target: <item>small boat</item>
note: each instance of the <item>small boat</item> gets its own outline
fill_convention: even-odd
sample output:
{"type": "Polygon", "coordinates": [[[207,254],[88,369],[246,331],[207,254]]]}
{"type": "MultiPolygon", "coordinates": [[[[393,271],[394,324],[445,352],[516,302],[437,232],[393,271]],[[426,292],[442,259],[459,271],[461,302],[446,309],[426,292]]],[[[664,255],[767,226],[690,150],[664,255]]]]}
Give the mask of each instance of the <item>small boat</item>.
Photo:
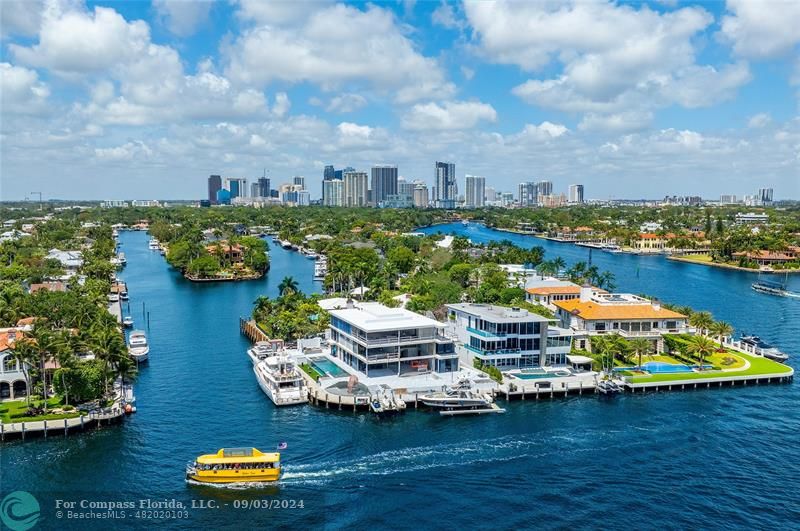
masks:
{"type": "Polygon", "coordinates": [[[125,316],[122,321],[124,326],[128,328],[132,327],[134,323],[133,317],[131,316],[125,316]]]}
{"type": "Polygon", "coordinates": [[[119,299],[125,301],[129,300],[129,296],[127,291],[122,291],[120,292],[119,293],[119,299]]]}
{"type": "Polygon", "coordinates": [[[486,409],[491,407],[493,402],[491,395],[473,390],[471,381],[467,378],[462,378],[452,387],[448,387],[444,391],[421,396],[420,399],[424,405],[434,408],[444,410],[463,410],[486,409]]]}
{"type": "Polygon", "coordinates": [[[295,362],[287,354],[277,354],[265,358],[254,364],[253,370],[260,388],[272,401],[277,406],[295,405],[306,403],[308,398],[303,378],[296,366],[295,362]]]}
{"type": "Polygon", "coordinates": [[[145,332],[140,330],[135,330],[130,333],[128,341],[128,351],[130,356],[138,363],[144,362],[148,360],[149,348],[145,332]]]}
{"type": "Polygon", "coordinates": [[[119,302],[120,298],[119,294],[117,293],[111,293],[108,295],[108,299],[109,303],[114,303],[119,302]]]}
{"type": "Polygon", "coordinates": [[[607,395],[613,395],[618,393],[622,391],[622,388],[615,382],[611,380],[602,380],[597,383],[597,389],[600,394],[607,395]]]}
{"type": "Polygon", "coordinates": [[[208,454],[197,457],[195,461],[188,463],[186,469],[186,479],[202,483],[226,484],[237,483],[270,482],[278,481],[281,473],[280,453],[265,453],[255,448],[224,448],[213,454],[208,454]]]}
{"type": "Polygon", "coordinates": [[[160,250],[160,244],[158,240],[152,237],[149,241],[148,246],[150,250],[160,250]]]}
{"type": "Polygon", "coordinates": [[[788,281],[788,271],[785,275],[784,282],[775,282],[761,279],[761,275],[759,273],[759,277],[755,283],[751,284],[751,288],[755,291],[762,293],[778,296],[790,296],[793,294],[787,289],[788,281]]]}
{"type": "Polygon", "coordinates": [[[752,348],[753,352],[756,354],[778,362],[785,362],[789,358],[788,354],[781,351],[777,348],[761,340],[759,336],[751,335],[742,336],[741,343],[752,348]]]}
{"type": "Polygon", "coordinates": [[[291,249],[294,247],[292,243],[291,242],[287,240],[284,240],[280,242],[281,246],[285,249],[291,249]]]}

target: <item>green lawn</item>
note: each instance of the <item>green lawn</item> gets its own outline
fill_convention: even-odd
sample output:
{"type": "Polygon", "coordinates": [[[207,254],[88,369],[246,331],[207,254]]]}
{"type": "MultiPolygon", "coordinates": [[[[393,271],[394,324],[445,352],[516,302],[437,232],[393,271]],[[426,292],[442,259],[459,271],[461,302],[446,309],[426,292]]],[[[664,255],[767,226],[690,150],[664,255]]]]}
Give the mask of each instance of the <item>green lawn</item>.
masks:
{"type": "Polygon", "coordinates": [[[309,364],[305,363],[300,365],[300,368],[313,379],[316,381],[323,376],[309,364]]]}
{"type": "MultiPolygon", "coordinates": [[[[33,417],[23,415],[29,407],[25,400],[19,400],[0,403],[0,422],[5,423],[28,422],[32,421],[53,420],[78,417],[81,414],[76,410],[60,413],[50,413],[33,417]]],[[[54,397],[47,400],[48,408],[57,408],[63,405],[60,398],[54,397]]],[[[40,399],[31,401],[31,405],[41,406],[44,402],[40,399]]]]}
{"type": "Polygon", "coordinates": [[[712,256],[705,254],[693,254],[691,255],[680,255],[679,258],[683,260],[701,263],[708,263],[712,262],[712,256]]]}
{"type": "MultiPolygon", "coordinates": [[[[724,371],[710,370],[699,372],[686,373],[656,374],[648,376],[636,376],[627,378],[630,383],[666,382],[697,379],[720,378],[735,376],[776,375],[781,375],[790,372],[791,368],[787,366],[762,357],[756,357],[736,352],[735,356],[743,358],[750,362],[750,366],[747,370],[733,371],[724,371]]],[[[721,353],[721,356],[727,356],[727,353],[721,353]]]]}

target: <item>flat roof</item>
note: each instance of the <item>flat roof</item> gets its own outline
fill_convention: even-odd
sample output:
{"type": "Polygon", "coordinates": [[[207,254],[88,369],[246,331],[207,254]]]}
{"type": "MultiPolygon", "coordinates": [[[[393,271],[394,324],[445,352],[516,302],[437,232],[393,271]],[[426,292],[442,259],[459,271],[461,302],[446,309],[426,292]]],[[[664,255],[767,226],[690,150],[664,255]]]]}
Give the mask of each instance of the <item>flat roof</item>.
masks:
{"type": "Polygon", "coordinates": [[[444,328],[444,324],[414,312],[401,308],[391,308],[375,302],[360,302],[353,308],[331,310],[330,314],[367,332],[372,332],[427,327],[444,328]]]}
{"type": "Polygon", "coordinates": [[[446,304],[447,308],[469,314],[491,322],[515,322],[522,321],[549,322],[550,319],[521,308],[513,308],[486,304],[468,303],[446,304]]]}

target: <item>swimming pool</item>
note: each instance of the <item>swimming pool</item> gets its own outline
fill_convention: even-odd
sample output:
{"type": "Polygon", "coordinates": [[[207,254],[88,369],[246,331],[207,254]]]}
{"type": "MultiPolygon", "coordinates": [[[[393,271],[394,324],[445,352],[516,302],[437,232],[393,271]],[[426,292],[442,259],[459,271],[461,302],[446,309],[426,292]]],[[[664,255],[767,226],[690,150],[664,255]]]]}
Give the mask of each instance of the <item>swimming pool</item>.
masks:
{"type": "Polygon", "coordinates": [[[510,375],[520,379],[536,379],[571,376],[571,371],[565,370],[545,371],[541,369],[523,369],[522,371],[515,373],[510,373],[510,375]]]}
{"type": "MultiPolygon", "coordinates": [[[[672,364],[664,362],[657,362],[647,362],[642,365],[642,369],[653,374],[660,373],[678,373],[691,372],[699,366],[691,366],[683,364],[672,364]]],[[[614,370],[636,370],[636,367],[628,367],[626,368],[618,368],[614,370]]],[[[702,366],[706,369],[712,368],[711,364],[702,366]]]]}
{"type": "Polygon", "coordinates": [[[331,361],[325,358],[313,358],[309,360],[311,365],[319,373],[333,377],[337,377],[348,376],[347,372],[343,370],[337,365],[331,361]]]}

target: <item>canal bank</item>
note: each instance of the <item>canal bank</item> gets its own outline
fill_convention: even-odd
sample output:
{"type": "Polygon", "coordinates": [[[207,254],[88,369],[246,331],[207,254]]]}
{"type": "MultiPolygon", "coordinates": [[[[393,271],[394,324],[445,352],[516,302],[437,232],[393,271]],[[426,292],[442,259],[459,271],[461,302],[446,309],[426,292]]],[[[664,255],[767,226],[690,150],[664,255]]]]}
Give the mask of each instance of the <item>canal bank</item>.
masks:
{"type": "MultiPolygon", "coordinates": [[[[611,400],[572,396],[563,399],[511,401],[504,415],[446,419],[424,412],[409,411],[396,419],[379,420],[365,414],[308,407],[275,408],[259,388],[245,352],[250,342],[239,333],[239,316],[248,315],[258,294],[275,296],[282,277],[293,275],[305,292],[312,289],[313,260],[270,246],[272,268],[264,279],[249,282],[198,285],[181,278],[157,252],[147,251],[147,234],[132,232],[120,236],[129,264],[122,276],[128,283],[135,315],[145,301],[150,318],[151,359],[136,383],[139,412],[121,426],[68,438],[58,437],[5,445],[0,456],[4,490],[27,490],[40,501],[43,528],[108,529],[108,521],[58,521],[55,516],[54,499],[162,499],[219,504],[220,510],[191,510],[189,518],[125,523],[126,527],[161,525],[169,529],[224,528],[247,526],[332,528],[397,525],[397,508],[412,508],[415,526],[451,529],[474,527],[490,509],[494,527],[596,528],[598,521],[611,528],[629,527],[631,514],[646,513],[646,528],[698,527],[781,527],[800,518],[794,486],[800,449],[791,443],[800,424],[800,399],[796,385],[747,386],[682,393],[627,394],[611,400]],[[266,452],[285,440],[285,475],[279,484],[262,489],[241,491],[186,485],[183,465],[194,456],[228,446],[256,446],[266,452]],[[235,500],[304,500],[302,510],[233,510],[235,500]]],[[[594,252],[620,261],[597,266],[614,271],[621,290],[642,291],[711,311],[721,319],[793,352],[799,352],[800,313],[781,298],[754,299],[747,282],[737,283],[731,272],[671,263],[654,257],[614,256],[594,252]]],[[[569,262],[586,258],[587,249],[550,243],[548,258],[561,254],[569,262]]],[[[469,238],[509,238],[508,233],[471,233],[469,238]]],[[[525,246],[548,244],[533,238],[525,246]]]]}

